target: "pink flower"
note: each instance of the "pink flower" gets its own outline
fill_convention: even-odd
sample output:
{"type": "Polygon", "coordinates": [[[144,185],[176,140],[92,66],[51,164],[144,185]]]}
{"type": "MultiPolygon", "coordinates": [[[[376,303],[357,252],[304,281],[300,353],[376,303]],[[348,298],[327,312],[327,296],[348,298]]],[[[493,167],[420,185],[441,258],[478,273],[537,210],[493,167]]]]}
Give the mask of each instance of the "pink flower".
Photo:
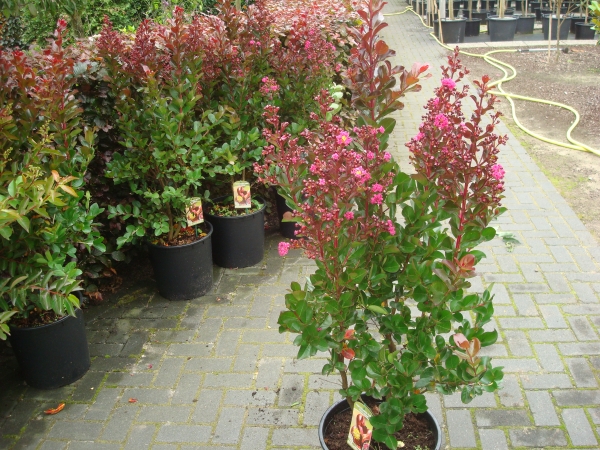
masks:
{"type": "Polygon", "coordinates": [[[383,192],[383,186],[381,184],[375,183],[371,188],[372,192],[376,192],[375,193],[379,192],[383,192]]]}
{"type": "Polygon", "coordinates": [[[310,172],[314,174],[318,172],[318,168],[315,164],[311,164],[310,168],[309,169],[310,172]]]}
{"type": "Polygon", "coordinates": [[[423,139],[425,135],[423,134],[425,133],[420,132],[416,135],[415,140],[419,141],[423,139]]]}
{"type": "Polygon", "coordinates": [[[361,167],[357,167],[352,170],[352,174],[354,175],[358,178],[360,182],[364,182],[370,179],[371,177],[369,173],[363,168],[361,167]]]}
{"type": "Polygon", "coordinates": [[[387,220],[387,225],[389,234],[391,235],[395,235],[396,232],[394,224],[391,220],[387,220]]]}
{"type": "Polygon", "coordinates": [[[307,40],[304,45],[305,49],[309,49],[311,46],[311,42],[307,40]]]}
{"type": "Polygon", "coordinates": [[[374,195],[371,197],[370,202],[372,204],[381,204],[383,200],[383,198],[382,194],[379,193],[374,195]]]}
{"type": "Polygon", "coordinates": [[[318,182],[319,185],[321,186],[325,186],[326,182],[325,179],[321,178],[320,178],[318,182]]]}
{"type": "Polygon", "coordinates": [[[332,159],[336,161],[339,159],[339,154],[337,153],[333,153],[331,156],[332,159]]]}
{"type": "Polygon", "coordinates": [[[505,172],[503,168],[500,164],[495,164],[491,167],[490,172],[493,178],[500,180],[504,178],[505,174],[505,172]]]}
{"type": "Polygon", "coordinates": [[[280,242],[278,246],[278,249],[279,255],[283,257],[283,256],[287,255],[288,252],[291,246],[290,243],[286,242],[280,242]]]}
{"type": "Polygon", "coordinates": [[[378,128],[379,133],[384,133],[385,131],[384,127],[382,126],[380,126],[379,130],[378,128]]]}
{"type": "Polygon", "coordinates": [[[375,158],[375,154],[373,152],[369,151],[368,151],[366,155],[367,159],[370,160],[374,159],[375,158]]]}
{"type": "Polygon", "coordinates": [[[255,43],[255,42],[252,38],[249,42],[249,45],[254,45],[255,43]]]}
{"type": "Polygon", "coordinates": [[[387,152],[385,152],[384,155],[384,159],[386,162],[390,161],[391,157],[391,154],[387,152]]]}
{"type": "Polygon", "coordinates": [[[350,137],[348,132],[344,131],[341,131],[336,137],[337,144],[340,145],[348,145],[352,142],[352,138],[350,137]]]}
{"type": "Polygon", "coordinates": [[[351,211],[349,211],[344,214],[345,219],[350,220],[352,220],[354,217],[354,213],[351,211]]]}
{"type": "Polygon", "coordinates": [[[444,78],[441,83],[443,86],[449,89],[453,89],[457,86],[456,85],[455,81],[449,78],[444,78]]]}
{"type": "Polygon", "coordinates": [[[261,81],[264,83],[265,83],[269,82],[269,78],[267,77],[263,77],[261,81]]]}
{"type": "Polygon", "coordinates": [[[444,129],[448,127],[449,122],[447,117],[444,113],[441,113],[437,114],[434,120],[434,124],[436,127],[444,129]]]}

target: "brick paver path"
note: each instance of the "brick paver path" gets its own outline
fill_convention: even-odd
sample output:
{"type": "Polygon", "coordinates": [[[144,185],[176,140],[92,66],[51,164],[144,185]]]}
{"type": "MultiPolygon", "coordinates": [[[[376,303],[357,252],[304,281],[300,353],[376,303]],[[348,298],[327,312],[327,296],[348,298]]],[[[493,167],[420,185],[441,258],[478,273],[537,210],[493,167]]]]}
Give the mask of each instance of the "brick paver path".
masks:
{"type": "MultiPolygon", "coordinates": [[[[13,359],[4,357],[0,373],[0,449],[157,449],[236,449],[245,450],[318,448],[316,426],[324,410],[337,398],[337,378],[320,376],[321,359],[296,361],[292,336],[278,334],[276,322],[289,282],[301,279],[312,271],[313,263],[294,253],[284,259],[277,256],[277,235],[269,236],[265,260],[257,267],[239,270],[217,270],[215,293],[191,302],[169,302],[159,297],[152,285],[141,285],[103,305],[85,311],[93,362],[90,372],[74,385],[52,391],[39,391],[27,387],[18,379],[13,359]],[[62,401],[68,402],[65,410],[54,416],[44,416],[42,411],[62,401]]],[[[487,351],[506,372],[504,387],[499,393],[483,395],[465,407],[456,396],[429,396],[430,408],[443,426],[446,448],[506,449],[511,448],[599,448],[597,426],[600,422],[600,391],[597,378],[600,362],[599,248],[593,237],[503,124],[498,131],[509,134],[511,139],[500,160],[506,169],[506,214],[496,223],[501,231],[512,231],[521,242],[511,253],[499,238],[483,249],[489,255],[478,267],[481,276],[473,283],[476,290],[495,282],[496,306],[495,324],[502,340],[487,351]]],[[[440,79],[439,68],[447,53],[432,40],[413,14],[390,16],[385,38],[398,52],[397,62],[410,66],[415,61],[431,63],[434,77],[424,82],[423,92],[406,97],[406,109],[399,114],[394,140],[396,156],[406,162],[405,142],[416,133],[423,105],[440,79]]],[[[396,0],[386,11],[399,11],[405,6],[396,0]]],[[[7,355],[9,349],[0,345],[0,351],[7,355]]]]}

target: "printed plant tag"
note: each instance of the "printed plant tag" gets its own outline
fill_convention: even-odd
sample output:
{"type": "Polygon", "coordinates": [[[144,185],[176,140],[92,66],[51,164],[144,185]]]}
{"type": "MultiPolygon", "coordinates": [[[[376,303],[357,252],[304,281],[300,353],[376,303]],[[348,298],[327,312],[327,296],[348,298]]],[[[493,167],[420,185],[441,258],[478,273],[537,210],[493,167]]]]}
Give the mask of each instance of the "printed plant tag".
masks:
{"type": "Polygon", "coordinates": [[[250,186],[249,182],[243,181],[238,181],[233,183],[233,190],[234,204],[236,209],[243,208],[251,208],[251,197],[250,186]]]}
{"type": "Polygon", "coordinates": [[[353,413],[347,443],[353,450],[368,450],[370,445],[372,434],[372,426],[369,421],[373,414],[371,410],[364,404],[358,401],[354,403],[353,413]]]}
{"type": "Polygon", "coordinates": [[[196,225],[204,222],[202,206],[202,199],[198,197],[190,198],[190,206],[186,210],[187,225],[190,226],[196,225]]]}

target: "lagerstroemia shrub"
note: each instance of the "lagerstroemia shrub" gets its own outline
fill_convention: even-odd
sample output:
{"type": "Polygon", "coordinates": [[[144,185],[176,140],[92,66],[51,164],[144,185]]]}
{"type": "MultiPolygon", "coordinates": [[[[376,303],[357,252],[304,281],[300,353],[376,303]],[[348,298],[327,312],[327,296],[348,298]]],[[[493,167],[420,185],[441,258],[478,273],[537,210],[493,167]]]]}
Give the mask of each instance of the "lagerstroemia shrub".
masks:
{"type": "Polygon", "coordinates": [[[391,67],[387,59],[394,54],[376,34],[385,26],[379,14],[384,4],[375,0],[359,13],[364,23],[352,32],[359,42],[350,59],[347,77],[354,103],[360,114],[357,128],[345,130],[337,119],[327,120],[329,100],[324,92],[320,97],[321,112],[313,117],[319,126],[297,138],[286,132],[289,124],[279,119],[276,108],[266,108],[265,117],[270,126],[266,131],[265,164],[255,168],[264,180],[279,185],[301,227],[298,241],[280,243],[280,254],[285,255],[290,247],[301,248],[316,262],[317,269],[304,286],[294,282],[286,299],[286,309],[279,317],[280,331],[296,333],[300,359],[322,352],[330,353],[322,373],[340,373],[342,394],[352,406],[363,392],[381,400],[380,414],[372,418],[373,438],[395,449],[398,444],[393,433],[402,427],[405,414],[427,410],[424,392],[433,391],[448,393],[460,390],[464,403],[485,391],[496,391],[503,372],[491,365],[490,358],[478,355],[481,348],[495,343],[498,333],[484,329],[494,312],[491,292],[467,293],[477,263],[484,256],[475,246],[494,237],[490,221],[502,212],[503,169],[497,164],[497,152],[506,139],[492,133],[498,116],[488,114],[494,103],[484,77],[473,98],[475,109],[470,121],[463,117],[461,110],[466,91],[455,88],[464,73],[456,52],[449,59],[441,85],[427,106],[428,110],[418,136],[409,143],[416,174],[403,173],[385,150],[394,122],[388,115],[402,106],[398,98],[413,87],[426,66],[416,65],[412,71],[391,67]]]}

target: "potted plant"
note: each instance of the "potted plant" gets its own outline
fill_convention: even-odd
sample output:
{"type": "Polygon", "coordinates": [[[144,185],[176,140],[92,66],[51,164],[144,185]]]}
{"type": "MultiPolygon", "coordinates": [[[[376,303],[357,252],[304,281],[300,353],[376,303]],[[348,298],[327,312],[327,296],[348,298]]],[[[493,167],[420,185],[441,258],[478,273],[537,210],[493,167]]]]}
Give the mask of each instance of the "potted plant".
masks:
{"type": "Polygon", "coordinates": [[[592,1],[589,9],[592,15],[592,21],[594,25],[594,30],[596,31],[600,31],[600,4],[596,1],[592,1]]]}
{"type": "Polygon", "coordinates": [[[212,156],[215,163],[206,170],[213,180],[220,175],[231,182],[227,187],[231,193],[212,200],[206,214],[207,219],[214,227],[213,248],[213,260],[218,266],[230,268],[240,268],[254,265],[262,261],[264,254],[264,216],[266,204],[263,198],[251,195],[251,183],[246,181],[246,174],[250,172],[254,162],[260,159],[262,152],[260,133],[256,127],[248,131],[235,127],[230,129],[229,124],[225,124],[225,135],[231,137],[230,141],[214,149],[212,156]]]}
{"type": "Polygon", "coordinates": [[[4,338],[7,331],[23,376],[29,385],[43,389],[56,388],[73,382],[85,374],[90,365],[90,361],[80,301],[74,293],[79,290],[81,270],[77,269],[76,253],[79,248],[104,250],[104,246],[93,220],[102,210],[95,204],[91,206],[82,191],[86,169],[93,156],[94,133],[80,125],[82,111],[74,95],[73,60],[65,55],[62,43],[66,22],[59,19],[53,40],[43,51],[26,54],[19,50],[0,50],[0,188],[0,323],[0,338],[4,338]]]}
{"type": "MultiPolygon", "coordinates": [[[[480,32],[481,18],[473,18],[473,7],[472,0],[468,0],[468,9],[469,15],[466,24],[465,32],[465,36],[469,37],[478,36],[480,32]]],[[[479,4],[480,6],[479,0],[477,3],[479,10],[479,4]]]]}
{"type": "Polygon", "coordinates": [[[509,17],[505,17],[506,4],[506,0],[498,0],[498,16],[490,16],[488,19],[488,32],[490,36],[490,41],[494,42],[497,41],[512,41],[516,32],[517,22],[517,18],[511,16],[509,17]]]}
{"type": "MultiPolygon", "coordinates": [[[[535,14],[528,14],[528,0],[523,0],[524,5],[522,9],[522,14],[518,16],[517,23],[516,34],[532,34],[533,32],[536,18],[535,14]]],[[[516,5],[520,5],[519,1],[516,5]]]]}
{"type": "MultiPolygon", "coordinates": [[[[448,7],[449,18],[439,18],[440,28],[440,38],[443,43],[460,43],[464,42],[466,22],[466,19],[461,17],[459,18],[455,17],[455,12],[453,2],[454,1],[450,0],[448,7]]],[[[439,8],[443,8],[441,4],[439,8]]]]}
{"type": "Polygon", "coordinates": [[[107,175],[118,184],[126,184],[137,199],[129,204],[109,205],[110,218],[120,216],[125,222],[125,233],[116,241],[120,246],[127,242],[147,241],[159,292],[166,298],[173,300],[196,298],[207,293],[212,287],[212,254],[211,239],[212,227],[206,223],[196,226],[189,226],[202,220],[194,207],[200,202],[200,191],[211,151],[218,136],[212,131],[222,122],[225,111],[197,111],[196,107],[201,96],[197,85],[202,73],[202,59],[198,37],[203,31],[199,22],[185,23],[183,8],[176,7],[166,26],[160,26],[146,19],[139,27],[132,44],[127,43],[126,37],[114,30],[107,18],[97,43],[98,51],[104,62],[110,87],[119,116],[116,125],[122,137],[122,151],[114,153],[107,165],[107,175]],[[188,213],[199,219],[189,221],[188,213]]]}
{"type": "Polygon", "coordinates": [[[594,23],[588,23],[589,11],[590,7],[589,0],[583,0],[580,4],[580,8],[585,7],[585,19],[583,23],[579,22],[575,24],[576,28],[575,34],[576,39],[594,39],[595,32],[594,23]]]}
{"type": "MultiPolygon", "coordinates": [[[[467,281],[483,254],[474,248],[478,243],[492,238],[495,232],[488,222],[500,212],[503,170],[496,162],[499,145],[506,139],[492,134],[499,114],[489,116],[490,126],[483,127],[483,115],[491,111],[495,98],[487,99],[488,77],[477,83],[476,112],[470,122],[460,113],[460,103],[467,95],[466,89],[455,88],[465,71],[458,61],[458,48],[450,59],[435,99],[428,101],[428,112],[419,134],[409,145],[417,175],[402,173],[385,149],[395,122],[386,115],[402,107],[397,98],[414,88],[426,66],[416,65],[409,71],[386,64],[393,52],[372,31],[384,27],[380,18],[381,2],[371,0],[366,10],[359,12],[363,23],[360,29],[351,31],[359,45],[351,54],[347,80],[360,118],[352,132],[341,127],[339,121],[326,119],[329,99],[323,97],[319,128],[304,135],[307,142],[302,145],[286,133],[287,124],[279,121],[276,108],[267,108],[270,128],[265,134],[270,145],[264,166],[260,170],[266,179],[276,179],[294,208],[304,239],[279,243],[280,254],[285,255],[290,247],[301,248],[317,263],[317,270],[304,287],[295,282],[286,296],[286,309],[279,317],[280,331],[297,333],[298,358],[307,358],[320,351],[330,353],[322,373],[339,373],[342,386],[340,393],[351,409],[364,393],[379,402],[368,427],[364,421],[355,427],[362,446],[369,436],[394,450],[399,446],[396,432],[402,428],[407,413],[427,411],[424,391],[435,390],[448,394],[462,388],[461,398],[466,402],[485,390],[494,391],[502,371],[491,366],[489,358],[477,356],[480,348],[494,343],[498,332],[483,330],[493,312],[492,297],[487,289],[483,294],[466,294],[467,281]],[[472,323],[462,312],[475,312],[472,323]],[[397,221],[396,211],[404,217],[397,221]]],[[[320,427],[326,429],[329,418],[324,417],[320,427]]]]}

